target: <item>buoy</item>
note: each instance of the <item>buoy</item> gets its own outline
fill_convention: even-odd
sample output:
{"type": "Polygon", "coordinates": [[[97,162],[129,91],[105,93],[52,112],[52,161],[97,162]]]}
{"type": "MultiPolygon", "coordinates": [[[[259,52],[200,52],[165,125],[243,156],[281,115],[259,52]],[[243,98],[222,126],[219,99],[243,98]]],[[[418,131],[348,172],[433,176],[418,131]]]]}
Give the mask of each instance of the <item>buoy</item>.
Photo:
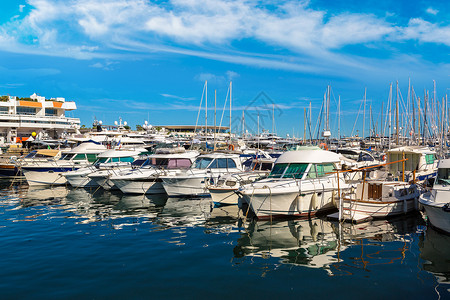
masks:
{"type": "Polygon", "coordinates": [[[231,143],[228,147],[229,150],[234,151],[235,149],[234,145],[232,144],[231,143]]]}
{"type": "Polygon", "coordinates": [[[317,209],[316,200],[317,202],[317,195],[315,192],[311,197],[311,208],[315,210],[317,209]]]}
{"type": "Polygon", "coordinates": [[[324,143],[320,143],[319,146],[321,148],[324,150],[328,150],[328,146],[324,143]]]}
{"type": "Polygon", "coordinates": [[[32,131],[34,132],[31,133],[32,137],[36,137],[37,133],[36,135],[36,132],[32,131]]]}

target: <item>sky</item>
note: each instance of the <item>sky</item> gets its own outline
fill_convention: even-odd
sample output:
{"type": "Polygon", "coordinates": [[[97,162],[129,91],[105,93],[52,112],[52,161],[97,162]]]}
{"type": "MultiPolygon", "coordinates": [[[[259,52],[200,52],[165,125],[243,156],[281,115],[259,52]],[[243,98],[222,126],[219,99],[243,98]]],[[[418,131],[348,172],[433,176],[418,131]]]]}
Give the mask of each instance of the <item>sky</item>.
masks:
{"type": "MultiPolygon", "coordinates": [[[[10,0],[0,2],[0,94],[25,97],[35,93],[47,97],[64,97],[70,101],[76,101],[78,109],[66,115],[80,118],[83,125],[90,126],[95,118],[111,125],[120,117],[132,127],[145,122],[154,125],[189,125],[205,123],[205,111],[197,112],[200,104],[205,105],[204,86],[208,81],[208,125],[213,126],[215,90],[217,94],[217,123],[219,125],[225,100],[229,106],[229,83],[232,82],[232,132],[242,132],[241,116],[244,109],[246,130],[256,133],[258,114],[260,129],[276,130],[277,134],[304,137],[304,109],[311,105],[311,128],[317,128],[324,93],[331,85],[330,128],[335,137],[339,131],[341,135],[362,134],[362,113],[360,109],[366,88],[366,128],[369,127],[369,108],[372,107],[372,121],[382,127],[381,114],[388,100],[390,84],[398,83],[401,96],[406,102],[409,82],[422,99],[425,90],[432,92],[435,79],[437,99],[441,99],[449,92],[450,84],[450,2],[395,0],[361,1],[345,0],[328,1],[180,0],[157,1],[131,0],[10,0]],[[339,123],[337,103],[340,96],[341,102],[339,123]]],[[[223,113],[223,125],[229,125],[229,110],[223,113]]]]}

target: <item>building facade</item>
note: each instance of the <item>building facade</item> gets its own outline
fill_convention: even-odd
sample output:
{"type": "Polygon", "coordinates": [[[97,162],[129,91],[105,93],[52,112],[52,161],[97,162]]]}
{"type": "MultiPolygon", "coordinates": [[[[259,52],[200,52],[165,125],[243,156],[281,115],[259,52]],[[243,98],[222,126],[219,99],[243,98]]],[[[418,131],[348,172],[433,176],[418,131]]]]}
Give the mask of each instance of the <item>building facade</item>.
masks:
{"type": "Polygon", "coordinates": [[[77,132],[80,127],[80,118],[65,117],[66,111],[76,110],[76,104],[72,101],[66,101],[65,98],[55,98],[47,99],[44,97],[34,94],[27,98],[20,98],[13,96],[0,96],[0,144],[18,143],[29,138],[34,131],[40,137],[59,138],[65,135],[77,132]]]}

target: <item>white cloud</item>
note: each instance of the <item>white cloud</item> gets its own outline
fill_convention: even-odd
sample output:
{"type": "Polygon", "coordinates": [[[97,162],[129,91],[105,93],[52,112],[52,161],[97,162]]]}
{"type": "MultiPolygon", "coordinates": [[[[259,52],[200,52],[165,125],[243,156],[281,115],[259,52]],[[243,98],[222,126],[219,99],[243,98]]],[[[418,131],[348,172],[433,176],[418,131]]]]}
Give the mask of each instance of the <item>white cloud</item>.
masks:
{"type": "Polygon", "coordinates": [[[168,94],[162,93],[164,94],[159,94],[162,96],[166,98],[170,98],[184,101],[189,101],[196,100],[196,98],[194,97],[182,97],[170,94],[168,94]]]}
{"type": "Polygon", "coordinates": [[[437,15],[439,12],[440,11],[431,7],[430,7],[426,9],[426,12],[429,14],[433,15],[437,15]]]}
{"type": "Polygon", "coordinates": [[[109,71],[114,70],[114,65],[118,64],[118,62],[108,61],[103,62],[105,63],[97,62],[95,63],[90,65],[90,67],[97,68],[109,71]]]}
{"type": "Polygon", "coordinates": [[[23,12],[23,9],[27,6],[23,5],[19,5],[19,12],[23,12]]]}
{"type": "Polygon", "coordinates": [[[402,33],[402,38],[406,40],[417,40],[421,42],[436,43],[445,45],[450,46],[450,25],[441,27],[438,25],[424,20],[419,18],[414,18],[409,21],[408,25],[402,33]]]}
{"type": "MultiPolygon", "coordinates": [[[[226,62],[268,68],[307,72],[339,71],[344,66],[360,69],[370,69],[369,60],[338,53],[346,45],[370,45],[413,40],[428,43],[450,44],[450,27],[412,17],[406,26],[395,25],[395,18],[361,13],[336,13],[311,8],[308,1],[287,0],[275,8],[270,9],[258,1],[238,0],[231,1],[219,0],[170,0],[161,4],[143,0],[81,0],[77,1],[27,0],[29,11],[27,15],[12,20],[0,26],[0,50],[13,52],[72,57],[79,59],[101,58],[119,60],[121,54],[133,53],[144,54],[161,52],[199,57],[226,62]],[[244,40],[261,44],[264,54],[239,50],[239,42],[244,40]],[[276,55],[277,51],[289,54],[276,55]]],[[[198,75],[199,80],[229,80],[236,75],[229,73],[215,78],[208,74],[198,75]]],[[[111,67],[104,63],[93,63],[92,67],[111,67]]],[[[431,7],[426,11],[433,14],[439,12],[431,7]]]]}

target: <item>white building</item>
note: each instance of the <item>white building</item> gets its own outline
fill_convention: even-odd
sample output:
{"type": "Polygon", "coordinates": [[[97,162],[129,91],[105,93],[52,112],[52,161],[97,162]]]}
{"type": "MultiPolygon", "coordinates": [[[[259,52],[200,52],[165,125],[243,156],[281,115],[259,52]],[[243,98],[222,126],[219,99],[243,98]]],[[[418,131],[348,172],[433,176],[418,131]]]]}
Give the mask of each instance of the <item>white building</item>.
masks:
{"type": "Polygon", "coordinates": [[[80,118],[70,118],[65,116],[65,112],[77,109],[75,102],[71,101],[67,101],[63,98],[56,98],[46,99],[33,93],[29,98],[20,98],[12,96],[0,96],[0,144],[20,142],[29,138],[32,132],[36,132],[40,137],[46,135],[52,138],[59,138],[64,133],[70,134],[78,131],[80,127],[80,118]]]}

